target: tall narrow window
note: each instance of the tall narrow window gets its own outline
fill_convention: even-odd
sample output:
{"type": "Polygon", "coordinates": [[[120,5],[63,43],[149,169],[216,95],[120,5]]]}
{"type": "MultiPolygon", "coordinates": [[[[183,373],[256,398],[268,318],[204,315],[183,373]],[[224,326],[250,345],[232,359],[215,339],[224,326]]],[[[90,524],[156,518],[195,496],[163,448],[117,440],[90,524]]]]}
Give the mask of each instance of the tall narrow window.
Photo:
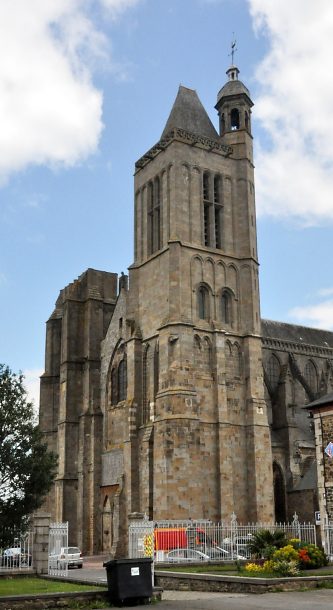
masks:
{"type": "Polygon", "coordinates": [[[117,404],[118,400],[118,391],[117,374],[117,370],[114,366],[111,372],[111,405],[113,405],[117,404]]]}
{"type": "Polygon", "coordinates": [[[154,231],[154,215],[153,211],[154,199],[154,189],[153,184],[151,181],[148,185],[148,194],[147,209],[148,213],[147,218],[148,243],[148,253],[151,254],[153,253],[154,231]]]}
{"type": "Polygon", "coordinates": [[[209,232],[209,210],[210,206],[208,204],[204,203],[204,244],[205,246],[209,246],[210,245],[209,232]]]}
{"type": "Polygon", "coordinates": [[[202,189],[203,209],[203,242],[205,246],[222,249],[222,214],[223,210],[221,192],[221,177],[217,174],[213,176],[206,172],[204,172],[203,177],[202,189]]]}
{"type": "Polygon", "coordinates": [[[120,362],[118,368],[118,401],[121,401],[126,400],[127,392],[127,367],[126,358],[124,357],[120,362]]]}
{"type": "Polygon", "coordinates": [[[314,363],[310,360],[306,363],[305,370],[305,378],[310,388],[314,393],[317,392],[318,387],[318,383],[317,372],[314,363]]]}
{"type": "Polygon", "coordinates": [[[145,347],[143,355],[142,372],[142,423],[144,424],[149,421],[149,350],[149,346],[145,347]]]}
{"type": "Polygon", "coordinates": [[[220,202],[220,176],[216,175],[214,177],[214,203],[217,204],[215,203],[219,204],[220,202]]]}
{"type": "Polygon", "coordinates": [[[231,110],[230,120],[231,118],[231,130],[238,130],[240,127],[240,123],[239,110],[236,108],[235,108],[231,110]]]}
{"type": "Polygon", "coordinates": [[[209,319],[209,296],[208,289],[204,286],[200,285],[198,291],[198,315],[200,319],[209,319]]]}
{"type": "Polygon", "coordinates": [[[214,217],[215,223],[215,244],[216,248],[220,249],[221,247],[221,209],[219,206],[215,206],[214,210],[214,214],[215,218],[214,217]]]}
{"type": "Polygon", "coordinates": [[[155,346],[154,357],[154,401],[156,398],[156,394],[158,393],[159,387],[159,345],[157,342],[155,346]]]}
{"type": "Polygon", "coordinates": [[[224,290],[221,295],[221,319],[223,323],[227,324],[231,324],[231,297],[228,291],[224,290]]]}
{"type": "Polygon", "coordinates": [[[209,190],[210,192],[209,185],[209,175],[206,171],[203,176],[203,198],[205,201],[209,201],[209,190]]]}
{"type": "Polygon", "coordinates": [[[154,182],[154,252],[160,249],[161,234],[160,229],[160,195],[161,197],[160,189],[160,179],[157,177],[154,182]]]}
{"type": "Polygon", "coordinates": [[[148,254],[152,254],[156,251],[160,249],[161,245],[161,189],[160,180],[157,176],[154,181],[148,184],[147,218],[148,254]]]}
{"type": "Polygon", "coordinates": [[[273,354],[272,353],[268,361],[266,369],[267,375],[273,391],[277,388],[279,382],[281,369],[279,359],[273,354]]]}

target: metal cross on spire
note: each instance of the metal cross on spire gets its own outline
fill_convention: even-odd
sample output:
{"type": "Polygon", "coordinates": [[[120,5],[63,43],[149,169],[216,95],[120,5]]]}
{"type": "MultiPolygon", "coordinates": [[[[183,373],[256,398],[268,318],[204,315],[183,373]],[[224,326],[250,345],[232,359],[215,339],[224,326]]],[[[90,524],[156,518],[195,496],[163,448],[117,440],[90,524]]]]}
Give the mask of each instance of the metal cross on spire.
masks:
{"type": "Polygon", "coordinates": [[[234,55],[237,50],[236,44],[236,40],[233,32],[233,40],[231,42],[231,53],[228,55],[231,56],[231,64],[234,65],[234,55]]]}

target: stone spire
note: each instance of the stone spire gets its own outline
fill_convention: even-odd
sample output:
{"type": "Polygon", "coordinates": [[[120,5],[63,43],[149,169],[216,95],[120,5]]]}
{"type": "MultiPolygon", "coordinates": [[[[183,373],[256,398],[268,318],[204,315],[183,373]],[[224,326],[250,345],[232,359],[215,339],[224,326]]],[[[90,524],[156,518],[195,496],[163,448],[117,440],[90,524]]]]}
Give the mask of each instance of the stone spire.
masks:
{"type": "Polygon", "coordinates": [[[195,90],[180,86],[178,92],[177,96],[162,134],[162,138],[166,136],[172,129],[179,128],[195,134],[213,139],[218,139],[218,134],[213,125],[197,94],[195,90]]]}

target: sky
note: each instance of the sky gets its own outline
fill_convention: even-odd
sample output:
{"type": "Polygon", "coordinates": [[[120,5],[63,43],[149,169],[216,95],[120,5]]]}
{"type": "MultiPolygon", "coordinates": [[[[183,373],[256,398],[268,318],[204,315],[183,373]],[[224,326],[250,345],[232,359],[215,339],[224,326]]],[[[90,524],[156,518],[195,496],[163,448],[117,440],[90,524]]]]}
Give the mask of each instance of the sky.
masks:
{"type": "Polygon", "coordinates": [[[159,140],[180,84],[195,89],[216,127],[216,94],[226,81],[225,71],[230,66],[230,41],[237,39],[235,62],[254,102],[253,121],[261,301],[261,315],[265,318],[333,330],[333,287],[331,245],[333,222],[333,77],[330,63],[333,55],[333,2],[329,0],[186,0],[0,0],[0,361],[25,374],[28,393],[38,406],[39,377],[44,368],[45,322],[52,313],[59,291],[89,267],[120,273],[133,261],[133,174],[135,161],[159,140]]]}

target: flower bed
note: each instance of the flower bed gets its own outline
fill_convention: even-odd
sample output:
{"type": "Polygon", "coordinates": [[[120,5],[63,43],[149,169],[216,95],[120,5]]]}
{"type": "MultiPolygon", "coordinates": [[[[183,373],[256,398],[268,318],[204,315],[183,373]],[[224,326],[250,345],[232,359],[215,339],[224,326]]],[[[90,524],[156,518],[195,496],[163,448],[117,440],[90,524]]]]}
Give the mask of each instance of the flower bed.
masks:
{"type": "Polygon", "coordinates": [[[290,539],[289,543],[276,550],[270,546],[266,560],[262,560],[250,562],[245,565],[244,572],[248,575],[268,577],[274,577],[301,576],[301,570],[317,568],[327,565],[328,561],[327,557],[322,549],[313,544],[306,544],[297,539],[290,539]]]}

